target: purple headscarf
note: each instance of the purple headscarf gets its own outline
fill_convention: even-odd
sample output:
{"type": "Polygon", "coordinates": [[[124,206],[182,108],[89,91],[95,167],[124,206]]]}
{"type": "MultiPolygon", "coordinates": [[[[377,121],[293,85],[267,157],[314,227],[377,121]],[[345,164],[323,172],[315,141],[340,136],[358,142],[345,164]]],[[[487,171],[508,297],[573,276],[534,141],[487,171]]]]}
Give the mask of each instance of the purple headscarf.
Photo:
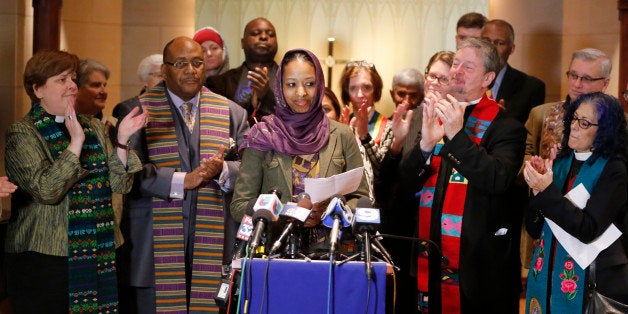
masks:
{"type": "Polygon", "coordinates": [[[276,103],[275,108],[275,114],[263,117],[261,121],[254,125],[246,136],[240,149],[251,148],[261,151],[269,151],[273,150],[290,156],[310,154],[316,153],[327,144],[329,136],[329,121],[322,108],[322,101],[324,97],[324,78],[320,63],[316,56],[308,50],[300,49],[296,49],[286,52],[277,71],[274,91],[276,103]],[[282,80],[283,76],[283,67],[287,64],[286,59],[297,53],[307,54],[312,60],[315,68],[316,82],[316,91],[308,111],[304,113],[294,113],[284,99],[282,80]]]}

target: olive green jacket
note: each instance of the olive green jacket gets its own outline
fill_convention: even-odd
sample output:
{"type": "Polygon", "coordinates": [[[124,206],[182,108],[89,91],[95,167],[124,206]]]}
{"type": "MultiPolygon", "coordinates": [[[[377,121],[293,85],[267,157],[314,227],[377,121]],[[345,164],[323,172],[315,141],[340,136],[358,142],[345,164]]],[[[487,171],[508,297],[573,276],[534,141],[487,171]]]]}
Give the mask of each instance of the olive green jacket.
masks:
{"type": "MultiPolygon", "coordinates": [[[[68,202],[67,193],[74,184],[89,173],[81,167],[78,157],[67,150],[63,151],[58,158],[54,159],[45,140],[36,129],[32,119],[28,115],[10,126],[6,135],[6,150],[5,159],[6,171],[10,181],[16,184],[19,188],[12,196],[12,210],[5,242],[5,251],[9,253],[18,253],[26,251],[33,251],[47,255],[68,256],[68,202]]],[[[129,151],[126,169],[117,155],[116,150],[105,135],[104,126],[98,119],[90,118],[90,124],[99,141],[103,145],[109,166],[111,187],[114,192],[127,193],[132,186],[133,174],[141,170],[141,163],[135,152],[129,151]]]]}
{"type": "MultiPolygon", "coordinates": [[[[249,148],[244,151],[239,175],[236,181],[234,195],[230,210],[234,221],[240,221],[247,210],[249,201],[258,197],[260,193],[267,193],[271,188],[276,187],[282,192],[281,203],[292,201],[292,157],[276,152],[263,152],[249,148]]],[[[351,130],[347,126],[330,120],[330,134],[328,142],[319,152],[319,177],[324,178],[363,166],[362,160],[356,139],[351,130]]],[[[360,185],[356,191],[345,196],[350,207],[354,209],[359,197],[368,197],[368,188],[365,176],[363,176],[360,185]]]]}

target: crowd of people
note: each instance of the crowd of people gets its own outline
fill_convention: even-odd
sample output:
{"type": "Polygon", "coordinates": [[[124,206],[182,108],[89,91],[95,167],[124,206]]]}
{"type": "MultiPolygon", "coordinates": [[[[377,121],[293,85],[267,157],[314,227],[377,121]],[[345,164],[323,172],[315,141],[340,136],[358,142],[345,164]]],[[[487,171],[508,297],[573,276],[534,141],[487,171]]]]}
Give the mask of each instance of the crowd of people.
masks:
{"type": "MultiPolygon", "coordinates": [[[[279,189],[281,202],[296,202],[308,178],[324,178],[362,167],[364,173],[357,189],[343,196],[353,210],[361,199],[368,199],[371,207],[382,209],[380,232],[397,268],[395,313],[519,313],[522,289],[525,285],[526,313],[583,313],[591,304],[591,290],[628,305],[628,239],[622,234],[605,243],[591,260],[583,261],[578,254],[593,247],[575,248],[564,239],[564,234],[588,245],[613,228],[628,231],[628,180],[626,166],[626,117],[619,99],[603,93],[610,82],[611,61],[602,51],[590,47],[573,52],[567,71],[568,94],[563,101],[545,103],[545,83],[508,65],[508,58],[515,50],[513,26],[504,20],[490,20],[478,13],[467,13],[457,21],[456,51],[436,51],[424,69],[403,68],[393,75],[390,94],[396,109],[388,118],[374,108],[382,98],[383,80],[374,64],[364,60],[347,62],[339,81],[340,98],[326,85],[320,61],[312,52],[301,48],[287,51],[276,64],[277,40],[274,24],[261,16],[246,23],[241,41],[245,61],[231,70],[225,40],[215,27],[202,27],[192,37],[180,36],[168,41],[161,54],[148,55],[138,66],[139,94],[116,105],[112,117],[103,116],[110,70],[102,63],[63,51],[39,50],[26,64],[23,84],[33,106],[24,117],[9,127],[6,137],[6,177],[0,177],[0,197],[12,197],[11,215],[4,237],[4,277],[2,296],[10,300],[14,313],[157,313],[227,313],[215,303],[217,283],[229,276],[238,225],[245,215],[253,215],[252,205],[260,194],[279,189]],[[521,266],[530,270],[522,287],[521,266]]],[[[313,257],[330,250],[329,230],[320,223],[329,200],[314,203],[299,235],[303,254],[313,257]]]]}

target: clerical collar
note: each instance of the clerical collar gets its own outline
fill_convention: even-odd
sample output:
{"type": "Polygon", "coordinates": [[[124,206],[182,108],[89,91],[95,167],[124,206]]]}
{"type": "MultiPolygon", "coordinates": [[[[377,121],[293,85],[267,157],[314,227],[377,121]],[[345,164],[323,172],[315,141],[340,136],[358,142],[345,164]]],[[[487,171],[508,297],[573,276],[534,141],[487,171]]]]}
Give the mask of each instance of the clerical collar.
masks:
{"type": "Polygon", "coordinates": [[[65,116],[61,115],[56,115],[55,118],[55,122],[58,123],[63,123],[65,119],[65,116]]]}
{"type": "Polygon", "coordinates": [[[575,158],[576,160],[583,161],[587,160],[592,154],[594,152],[588,151],[590,152],[575,152],[574,150],[575,158]]]}
{"type": "Polygon", "coordinates": [[[479,98],[470,102],[469,101],[469,105],[475,105],[477,104],[481,101],[482,97],[479,98]]]}

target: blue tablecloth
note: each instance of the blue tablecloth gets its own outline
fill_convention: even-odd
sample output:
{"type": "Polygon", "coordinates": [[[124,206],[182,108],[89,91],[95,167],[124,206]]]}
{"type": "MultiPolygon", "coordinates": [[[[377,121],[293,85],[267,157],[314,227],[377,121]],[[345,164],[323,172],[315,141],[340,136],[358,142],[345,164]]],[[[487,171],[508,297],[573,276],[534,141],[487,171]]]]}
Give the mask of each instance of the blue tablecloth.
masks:
{"type": "MultiPolygon", "coordinates": [[[[240,313],[244,313],[244,301],[250,295],[248,314],[266,313],[276,314],[281,313],[327,313],[330,269],[329,261],[277,260],[271,260],[269,265],[266,259],[253,259],[251,269],[248,259],[240,296],[241,309],[240,313]],[[247,283],[249,279],[249,270],[251,270],[251,286],[247,283]],[[268,279],[265,280],[266,268],[268,264],[268,279]]],[[[364,262],[349,262],[339,266],[334,266],[332,282],[333,298],[333,307],[331,313],[343,314],[347,313],[385,313],[386,287],[386,264],[381,262],[373,263],[372,280],[367,284],[364,262]],[[368,301],[368,312],[365,309],[368,301]]]]}

